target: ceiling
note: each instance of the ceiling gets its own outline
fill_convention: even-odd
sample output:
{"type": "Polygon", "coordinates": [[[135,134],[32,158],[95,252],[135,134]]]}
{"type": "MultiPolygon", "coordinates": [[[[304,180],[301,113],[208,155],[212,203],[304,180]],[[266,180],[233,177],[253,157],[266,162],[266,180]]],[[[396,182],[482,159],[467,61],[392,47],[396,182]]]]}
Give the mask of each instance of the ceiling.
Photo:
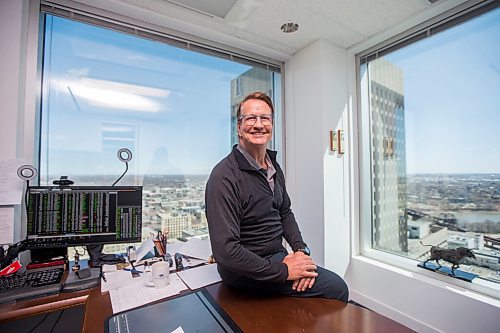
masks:
{"type": "Polygon", "coordinates": [[[400,24],[435,5],[427,0],[118,0],[137,9],[150,11],[191,26],[191,33],[197,29],[205,33],[208,31],[233,37],[287,55],[292,55],[316,40],[323,39],[343,48],[349,48],[374,35],[400,24]],[[285,34],[280,29],[282,23],[293,21],[299,24],[299,30],[293,33],[285,34]]]}

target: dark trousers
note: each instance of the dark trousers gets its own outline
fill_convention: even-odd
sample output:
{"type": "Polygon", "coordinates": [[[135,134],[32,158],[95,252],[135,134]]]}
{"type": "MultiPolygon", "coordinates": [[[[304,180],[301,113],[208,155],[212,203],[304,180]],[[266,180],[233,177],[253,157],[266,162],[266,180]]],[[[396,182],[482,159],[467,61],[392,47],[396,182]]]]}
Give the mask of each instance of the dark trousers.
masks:
{"type": "MultiPolygon", "coordinates": [[[[301,292],[292,289],[293,281],[287,281],[284,283],[279,283],[260,281],[245,277],[235,277],[228,281],[223,281],[230,287],[252,293],[257,293],[265,295],[284,295],[298,297],[319,297],[339,300],[347,302],[349,297],[349,293],[348,288],[345,282],[340,276],[333,272],[318,266],[317,269],[318,275],[312,288],[306,290],[301,292]]],[[[285,252],[278,252],[270,257],[269,260],[282,262],[287,253],[285,252]]]]}

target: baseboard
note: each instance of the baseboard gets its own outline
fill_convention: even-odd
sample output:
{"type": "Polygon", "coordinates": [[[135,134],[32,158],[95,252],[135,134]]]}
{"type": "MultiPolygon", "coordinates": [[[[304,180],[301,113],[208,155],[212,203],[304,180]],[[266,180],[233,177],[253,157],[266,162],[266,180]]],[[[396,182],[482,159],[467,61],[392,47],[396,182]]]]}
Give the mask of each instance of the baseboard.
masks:
{"type": "Polygon", "coordinates": [[[422,333],[443,333],[439,330],[414,318],[410,317],[403,313],[376,300],[358,292],[350,290],[350,299],[373,311],[391,319],[417,332],[422,333]]]}

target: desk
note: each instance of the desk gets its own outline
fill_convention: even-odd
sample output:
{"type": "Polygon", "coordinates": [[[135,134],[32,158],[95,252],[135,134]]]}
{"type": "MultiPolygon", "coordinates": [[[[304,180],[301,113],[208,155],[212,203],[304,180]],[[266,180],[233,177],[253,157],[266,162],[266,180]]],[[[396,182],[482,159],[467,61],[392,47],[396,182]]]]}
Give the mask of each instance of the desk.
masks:
{"type": "Polygon", "coordinates": [[[346,304],[340,301],[318,298],[272,297],[258,296],[236,292],[219,283],[206,288],[215,300],[244,332],[254,333],[267,332],[279,332],[283,333],[292,332],[339,332],[352,333],[369,332],[373,333],[382,332],[400,333],[413,331],[392,320],[367,309],[351,304],[346,304]]]}
{"type": "MultiPolygon", "coordinates": [[[[242,330],[249,333],[274,332],[357,332],[386,332],[405,333],[413,331],[398,323],[376,313],[358,306],[337,301],[317,298],[269,297],[261,297],[233,291],[222,284],[218,283],[205,288],[215,300],[242,330]]],[[[8,320],[17,317],[50,311],[60,308],[73,306],[77,304],[86,303],[82,333],[95,333],[104,332],[104,323],[112,314],[112,308],[108,293],[101,294],[99,286],[89,290],[70,293],[0,306],[0,320],[8,320]]]]}

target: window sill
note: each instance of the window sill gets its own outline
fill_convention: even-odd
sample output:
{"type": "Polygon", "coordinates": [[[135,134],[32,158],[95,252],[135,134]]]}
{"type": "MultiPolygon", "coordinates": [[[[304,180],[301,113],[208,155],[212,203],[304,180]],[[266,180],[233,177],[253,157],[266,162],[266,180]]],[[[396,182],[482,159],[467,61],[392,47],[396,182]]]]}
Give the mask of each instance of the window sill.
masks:
{"type": "Polygon", "coordinates": [[[490,305],[500,308],[500,284],[494,283],[483,279],[477,278],[470,282],[465,281],[417,267],[417,261],[410,259],[371,249],[362,255],[353,256],[351,259],[351,264],[370,265],[379,269],[398,275],[408,277],[435,287],[441,288],[490,305]]]}

